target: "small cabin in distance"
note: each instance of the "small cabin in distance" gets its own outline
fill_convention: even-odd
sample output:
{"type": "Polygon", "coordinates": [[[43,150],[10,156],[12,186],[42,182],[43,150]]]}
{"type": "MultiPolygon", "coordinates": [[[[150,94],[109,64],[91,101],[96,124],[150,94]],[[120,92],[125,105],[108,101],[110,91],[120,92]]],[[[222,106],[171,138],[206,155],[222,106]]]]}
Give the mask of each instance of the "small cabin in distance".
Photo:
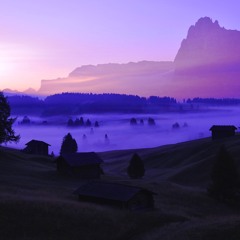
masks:
{"type": "Polygon", "coordinates": [[[72,176],[84,179],[99,179],[101,174],[103,173],[100,164],[104,162],[103,161],[95,152],[83,152],[81,153],[63,154],[57,158],[56,163],[57,161],[57,170],[60,174],[65,175],[72,176]]]}
{"type": "Polygon", "coordinates": [[[150,209],[154,208],[154,200],[153,195],[156,195],[156,193],[140,187],[131,186],[118,183],[109,182],[93,181],[94,182],[89,182],[79,187],[73,194],[78,195],[79,200],[82,201],[105,205],[109,206],[114,207],[122,208],[132,210],[139,210],[150,209]]]}
{"type": "Polygon", "coordinates": [[[235,136],[235,132],[237,129],[235,126],[231,125],[213,125],[210,129],[211,132],[212,130],[212,138],[213,140],[220,139],[227,137],[235,136]]]}
{"type": "Polygon", "coordinates": [[[23,151],[30,154],[45,155],[46,157],[49,153],[49,149],[48,149],[51,145],[45,142],[37,140],[32,140],[25,144],[27,146],[23,151]]]}

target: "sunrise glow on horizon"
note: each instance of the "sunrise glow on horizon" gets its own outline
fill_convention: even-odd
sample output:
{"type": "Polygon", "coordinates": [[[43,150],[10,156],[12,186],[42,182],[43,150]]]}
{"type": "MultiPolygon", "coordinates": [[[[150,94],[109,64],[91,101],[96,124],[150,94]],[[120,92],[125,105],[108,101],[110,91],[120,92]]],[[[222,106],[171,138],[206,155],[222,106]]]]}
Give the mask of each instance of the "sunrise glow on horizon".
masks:
{"type": "Polygon", "coordinates": [[[2,0],[1,4],[0,45],[0,90],[8,88],[21,91],[31,87],[38,90],[42,79],[48,80],[66,76],[77,67],[90,64],[138,62],[143,60],[156,61],[173,61],[182,41],[186,36],[190,26],[195,24],[198,19],[207,15],[214,20],[218,20],[219,24],[227,29],[235,29],[240,30],[238,9],[240,4],[238,0],[222,1],[195,1],[185,0],[181,1],[173,0],[168,1],[148,0],[139,1],[135,0],[131,1],[125,0],[119,2],[108,0],[96,1],[98,0],[82,1],[72,0],[59,2],[55,0],[32,1],[28,0],[13,2],[2,0]]]}

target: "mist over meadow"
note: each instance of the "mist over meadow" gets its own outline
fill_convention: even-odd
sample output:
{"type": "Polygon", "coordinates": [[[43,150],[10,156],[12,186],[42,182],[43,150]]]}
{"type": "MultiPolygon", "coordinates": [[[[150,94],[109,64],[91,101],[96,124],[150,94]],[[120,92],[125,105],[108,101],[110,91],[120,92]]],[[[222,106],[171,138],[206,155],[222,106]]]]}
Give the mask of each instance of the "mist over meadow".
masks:
{"type": "Polygon", "coordinates": [[[61,144],[64,136],[69,132],[76,139],[79,152],[95,151],[99,152],[104,151],[124,149],[147,148],[155,147],[163,145],[192,140],[210,136],[211,132],[209,130],[212,125],[232,125],[239,126],[239,117],[240,110],[236,107],[224,107],[220,108],[212,108],[208,111],[197,113],[170,113],[148,114],[88,114],[73,116],[48,117],[44,118],[28,116],[32,123],[25,125],[20,123],[24,116],[18,116],[14,126],[15,132],[21,135],[20,141],[16,144],[12,143],[7,146],[13,146],[20,149],[24,148],[26,143],[32,139],[44,141],[50,144],[49,153],[53,152],[55,155],[59,155],[61,144]],[[70,118],[74,120],[81,117],[86,121],[88,119],[92,122],[92,126],[88,127],[84,126],[80,127],[79,126],[73,127],[67,126],[67,123],[70,118]],[[148,124],[148,118],[152,118],[156,121],[154,126],[148,124]],[[130,125],[130,119],[134,117],[137,121],[137,125],[130,125]],[[100,127],[93,127],[97,120],[100,127]],[[179,123],[179,127],[173,127],[174,123],[179,123]],[[139,122],[142,118],[143,124],[139,122]]]}

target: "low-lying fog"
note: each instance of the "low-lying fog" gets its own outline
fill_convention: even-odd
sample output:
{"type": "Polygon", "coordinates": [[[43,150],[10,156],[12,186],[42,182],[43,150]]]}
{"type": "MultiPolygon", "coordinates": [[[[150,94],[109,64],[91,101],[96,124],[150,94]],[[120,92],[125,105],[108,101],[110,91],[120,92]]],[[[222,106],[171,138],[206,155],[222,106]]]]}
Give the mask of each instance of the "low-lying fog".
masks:
{"type": "Polygon", "coordinates": [[[89,118],[93,125],[98,120],[100,127],[68,127],[67,124],[69,117],[39,118],[28,116],[31,120],[31,124],[19,124],[24,117],[19,115],[14,127],[15,133],[22,135],[19,143],[7,144],[16,148],[23,149],[26,143],[33,139],[43,141],[50,144],[49,153],[53,152],[57,156],[59,153],[63,138],[68,132],[76,139],[78,146],[78,151],[104,151],[121,149],[146,148],[196,139],[210,136],[211,132],[209,130],[212,125],[234,125],[239,128],[240,117],[238,108],[225,109],[215,109],[209,112],[185,114],[187,113],[172,113],[151,115],[125,114],[111,114],[71,116],[73,120],[82,116],[85,122],[89,118]],[[156,126],[149,126],[147,121],[149,117],[154,118],[156,126]],[[134,126],[130,125],[130,118],[137,118],[137,125],[134,126]],[[180,128],[173,128],[173,124],[177,122],[180,128]],[[140,119],[144,119],[144,124],[140,124],[140,119]]]}

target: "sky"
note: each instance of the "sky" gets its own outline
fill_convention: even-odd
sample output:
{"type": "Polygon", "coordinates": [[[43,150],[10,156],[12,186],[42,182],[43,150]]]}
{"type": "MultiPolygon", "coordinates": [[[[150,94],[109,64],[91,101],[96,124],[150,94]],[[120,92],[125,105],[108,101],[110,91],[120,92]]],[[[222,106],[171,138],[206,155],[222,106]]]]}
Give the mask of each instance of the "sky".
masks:
{"type": "Polygon", "coordinates": [[[144,60],[159,61],[173,61],[182,41],[186,36],[189,27],[195,24],[200,17],[209,16],[213,21],[218,20],[220,25],[228,29],[235,29],[240,30],[239,14],[240,0],[234,0],[120,0],[33,0],[0,0],[0,89],[10,88],[21,91],[31,87],[38,90],[42,79],[53,79],[66,76],[77,67],[88,64],[119,63],[135,62],[144,60]]]}

